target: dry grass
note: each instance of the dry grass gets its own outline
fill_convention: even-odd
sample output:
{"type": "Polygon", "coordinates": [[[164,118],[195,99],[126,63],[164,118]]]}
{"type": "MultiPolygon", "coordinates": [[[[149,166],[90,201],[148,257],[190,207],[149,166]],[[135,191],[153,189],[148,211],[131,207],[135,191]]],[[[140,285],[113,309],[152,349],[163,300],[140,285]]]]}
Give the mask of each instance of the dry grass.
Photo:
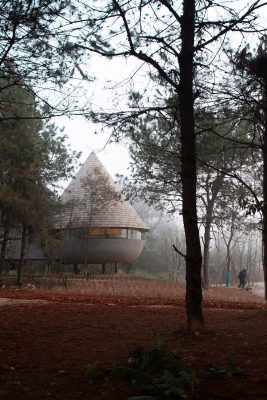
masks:
{"type": "Polygon", "coordinates": [[[223,302],[226,303],[240,303],[238,304],[247,303],[260,304],[264,304],[264,298],[255,294],[252,292],[250,292],[236,288],[217,287],[213,287],[203,291],[204,302],[214,301],[217,303],[223,302]]]}
{"type": "MultiPolygon", "coordinates": [[[[91,280],[79,279],[73,279],[73,276],[63,274],[59,279],[42,278],[42,280],[32,285],[27,284],[20,289],[11,286],[1,289],[1,297],[17,299],[41,299],[50,301],[65,302],[99,303],[135,305],[163,306],[178,305],[185,305],[185,285],[180,283],[148,279],[143,279],[128,275],[124,276],[120,274],[116,276],[94,276],[91,280]]],[[[204,302],[203,303],[204,307],[223,308],[238,308],[236,309],[262,308],[266,307],[264,297],[256,296],[256,288],[254,293],[236,288],[213,287],[203,291],[204,302]]]]}
{"type": "MultiPolygon", "coordinates": [[[[184,300],[185,296],[185,285],[180,283],[145,279],[145,280],[126,277],[117,277],[111,276],[104,279],[80,280],[69,281],[66,289],[53,289],[61,292],[73,294],[80,294],[93,297],[103,296],[117,298],[125,297],[135,299],[156,299],[170,301],[184,300]]],[[[249,292],[235,288],[213,287],[203,292],[204,303],[218,303],[260,304],[264,304],[264,298],[249,292]]]]}
{"type": "Polygon", "coordinates": [[[156,280],[150,280],[115,278],[107,278],[105,279],[81,280],[77,280],[70,282],[65,290],[70,293],[75,293],[84,294],[92,296],[119,297],[144,298],[154,298],[174,300],[178,298],[184,298],[185,294],[185,286],[181,284],[156,280]]]}

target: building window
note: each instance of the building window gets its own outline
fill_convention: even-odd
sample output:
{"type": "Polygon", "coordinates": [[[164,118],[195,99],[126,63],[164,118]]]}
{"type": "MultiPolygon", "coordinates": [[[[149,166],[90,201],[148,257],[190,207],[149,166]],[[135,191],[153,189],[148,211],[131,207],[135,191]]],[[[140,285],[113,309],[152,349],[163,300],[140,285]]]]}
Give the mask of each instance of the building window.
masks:
{"type": "Polygon", "coordinates": [[[66,235],[69,240],[71,237],[88,238],[117,238],[134,239],[141,240],[141,232],[137,230],[133,229],[122,228],[102,227],[83,227],[85,228],[68,229],[66,235]]]}
{"type": "Polygon", "coordinates": [[[124,238],[127,238],[127,229],[117,228],[106,228],[106,237],[124,238]]]}
{"type": "Polygon", "coordinates": [[[105,237],[105,228],[99,227],[94,227],[87,229],[86,234],[86,236],[93,237],[105,237]]]}
{"type": "Polygon", "coordinates": [[[128,238],[131,239],[135,239],[140,240],[141,238],[141,232],[136,230],[130,229],[128,229],[128,238]]]}

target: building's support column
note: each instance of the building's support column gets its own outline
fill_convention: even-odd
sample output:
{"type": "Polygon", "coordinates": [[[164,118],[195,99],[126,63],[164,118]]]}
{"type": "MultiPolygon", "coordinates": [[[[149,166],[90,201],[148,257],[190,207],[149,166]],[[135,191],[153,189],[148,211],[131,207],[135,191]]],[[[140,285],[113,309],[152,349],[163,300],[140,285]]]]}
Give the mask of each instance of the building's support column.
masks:
{"type": "Polygon", "coordinates": [[[75,275],[78,275],[79,273],[79,269],[78,264],[73,264],[73,271],[75,275]]]}

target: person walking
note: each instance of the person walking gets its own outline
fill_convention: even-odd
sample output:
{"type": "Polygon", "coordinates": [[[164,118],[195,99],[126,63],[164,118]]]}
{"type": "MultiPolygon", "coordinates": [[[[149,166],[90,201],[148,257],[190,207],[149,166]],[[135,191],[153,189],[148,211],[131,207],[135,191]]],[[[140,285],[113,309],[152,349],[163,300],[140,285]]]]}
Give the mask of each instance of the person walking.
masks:
{"type": "Polygon", "coordinates": [[[246,284],[246,273],[247,275],[246,269],[244,269],[240,271],[238,275],[239,283],[238,287],[244,289],[244,288],[246,284]]]}

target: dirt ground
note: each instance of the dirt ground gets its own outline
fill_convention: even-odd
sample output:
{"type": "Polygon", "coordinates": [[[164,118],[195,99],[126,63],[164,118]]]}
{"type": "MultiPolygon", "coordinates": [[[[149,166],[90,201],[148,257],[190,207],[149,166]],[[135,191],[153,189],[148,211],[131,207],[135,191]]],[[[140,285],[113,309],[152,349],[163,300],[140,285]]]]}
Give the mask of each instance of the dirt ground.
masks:
{"type": "Polygon", "coordinates": [[[156,299],[149,301],[126,299],[103,298],[91,299],[84,296],[68,296],[26,291],[14,291],[10,290],[0,290],[0,319],[1,323],[0,338],[0,399],[11,400],[51,399],[56,400],[127,400],[128,396],[140,395],[138,388],[105,378],[93,383],[85,376],[85,367],[96,360],[102,368],[110,367],[114,363],[127,364],[129,352],[138,346],[146,346],[155,345],[163,340],[170,349],[175,349],[180,352],[188,368],[203,371],[211,363],[226,370],[230,365],[237,369],[241,367],[245,374],[237,374],[230,377],[224,375],[208,377],[201,376],[200,383],[191,398],[205,400],[240,399],[267,400],[267,329],[266,316],[261,306],[252,304],[241,309],[234,305],[229,308],[205,307],[206,332],[200,335],[189,334],[184,328],[186,319],[184,306],[180,304],[159,304],[156,299]]]}

